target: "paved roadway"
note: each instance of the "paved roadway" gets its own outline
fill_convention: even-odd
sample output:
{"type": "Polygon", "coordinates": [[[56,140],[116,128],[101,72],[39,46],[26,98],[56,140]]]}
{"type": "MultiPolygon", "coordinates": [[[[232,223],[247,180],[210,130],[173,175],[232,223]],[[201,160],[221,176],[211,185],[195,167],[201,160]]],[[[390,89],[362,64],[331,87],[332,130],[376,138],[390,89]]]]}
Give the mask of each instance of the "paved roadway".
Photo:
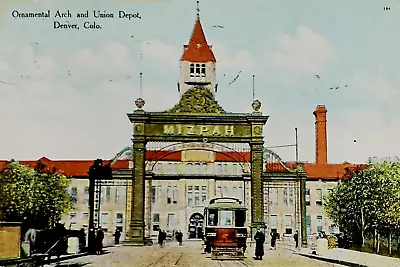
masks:
{"type": "MultiPolygon", "coordinates": [[[[151,247],[126,247],[122,246],[114,247],[110,247],[106,249],[106,254],[86,256],[62,262],[59,266],[84,267],[132,266],[137,267],[167,267],[171,266],[184,267],[249,267],[254,266],[299,267],[336,267],[343,266],[315,260],[293,254],[292,251],[285,248],[279,248],[276,250],[269,250],[265,249],[266,254],[262,261],[257,261],[252,258],[254,251],[254,246],[249,248],[249,253],[243,261],[213,260],[201,253],[201,242],[186,242],[182,247],[177,246],[176,242],[167,243],[165,247],[161,248],[155,245],[151,247]]],[[[50,265],[55,267],[55,264],[50,265]]]]}

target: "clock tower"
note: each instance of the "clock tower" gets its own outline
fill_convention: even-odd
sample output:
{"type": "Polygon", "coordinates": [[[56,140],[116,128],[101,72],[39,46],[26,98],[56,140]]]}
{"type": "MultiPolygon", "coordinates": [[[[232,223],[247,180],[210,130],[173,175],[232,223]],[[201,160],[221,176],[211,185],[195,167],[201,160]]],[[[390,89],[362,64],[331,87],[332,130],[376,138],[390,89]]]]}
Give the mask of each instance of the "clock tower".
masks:
{"type": "MultiPolygon", "coordinates": [[[[182,96],[188,89],[196,86],[200,86],[208,88],[214,96],[216,89],[216,74],[215,70],[216,60],[211,48],[213,46],[208,45],[200,20],[199,13],[197,13],[197,16],[192,34],[188,44],[184,46],[184,50],[180,62],[180,75],[179,90],[182,96]]],[[[199,12],[199,9],[196,10],[199,12]]]]}

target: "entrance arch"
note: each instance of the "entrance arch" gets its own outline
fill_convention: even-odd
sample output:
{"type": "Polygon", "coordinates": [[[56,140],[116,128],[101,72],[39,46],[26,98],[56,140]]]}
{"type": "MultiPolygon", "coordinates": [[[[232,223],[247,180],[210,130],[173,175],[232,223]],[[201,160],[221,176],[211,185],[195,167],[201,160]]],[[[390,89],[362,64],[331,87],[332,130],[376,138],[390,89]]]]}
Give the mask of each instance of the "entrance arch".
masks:
{"type": "Polygon", "coordinates": [[[188,231],[189,235],[189,239],[202,239],[203,237],[203,229],[204,217],[202,214],[198,213],[194,213],[190,216],[189,220],[188,231]]]}
{"type": "Polygon", "coordinates": [[[145,234],[145,209],[144,205],[145,201],[146,151],[146,143],[151,142],[188,143],[194,142],[227,143],[246,143],[250,145],[251,203],[251,228],[254,229],[258,227],[265,228],[264,217],[263,188],[262,174],[263,170],[263,147],[264,141],[263,128],[269,117],[263,115],[259,111],[261,104],[257,99],[252,103],[253,113],[238,113],[226,112],[215,99],[214,94],[207,88],[200,85],[196,85],[188,90],[181,96],[180,102],[171,109],[163,112],[147,112],[142,109],[145,103],[141,98],[135,101],[137,108],[133,113],[127,115],[134,127],[132,156],[133,170],[131,209],[131,217],[127,243],[144,244],[145,234]]]}

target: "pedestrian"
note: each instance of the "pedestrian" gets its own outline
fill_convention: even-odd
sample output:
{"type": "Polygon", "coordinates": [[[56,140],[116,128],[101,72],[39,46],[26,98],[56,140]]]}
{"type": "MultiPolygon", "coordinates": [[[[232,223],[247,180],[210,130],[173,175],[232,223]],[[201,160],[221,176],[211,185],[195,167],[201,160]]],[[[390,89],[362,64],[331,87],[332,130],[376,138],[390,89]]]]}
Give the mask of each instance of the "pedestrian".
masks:
{"type": "Polygon", "coordinates": [[[161,229],[159,229],[158,239],[158,243],[161,248],[163,245],[163,233],[161,229]]]}
{"type": "Polygon", "coordinates": [[[274,249],[276,250],[276,244],[277,234],[273,231],[272,230],[270,234],[271,238],[271,250],[274,249]]]}
{"type": "Polygon", "coordinates": [[[78,241],[79,239],[79,248],[80,252],[84,252],[86,245],[86,234],[84,228],[81,228],[79,234],[78,241]]]}
{"type": "Polygon", "coordinates": [[[114,234],[114,240],[116,245],[119,244],[119,241],[121,234],[119,230],[120,229],[116,229],[115,233],[114,234]]]}
{"type": "Polygon", "coordinates": [[[163,230],[162,235],[163,236],[162,240],[163,246],[165,245],[166,241],[167,235],[165,231],[166,230],[163,230]]]}
{"type": "Polygon", "coordinates": [[[295,242],[295,248],[298,248],[298,230],[296,230],[296,232],[293,237],[295,242]]]}
{"type": "Polygon", "coordinates": [[[257,228],[257,231],[254,237],[256,243],[255,254],[255,259],[258,260],[262,260],[262,258],[264,255],[264,249],[265,235],[261,230],[260,228],[257,228]]]}
{"type": "Polygon", "coordinates": [[[96,246],[96,254],[100,255],[101,253],[102,255],[103,245],[104,233],[101,227],[100,227],[97,232],[96,237],[96,242],[95,240],[96,246]]]}
{"type": "Polygon", "coordinates": [[[182,243],[183,233],[179,230],[176,235],[176,239],[178,242],[180,247],[181,245],[182,247],[182,243]]]}

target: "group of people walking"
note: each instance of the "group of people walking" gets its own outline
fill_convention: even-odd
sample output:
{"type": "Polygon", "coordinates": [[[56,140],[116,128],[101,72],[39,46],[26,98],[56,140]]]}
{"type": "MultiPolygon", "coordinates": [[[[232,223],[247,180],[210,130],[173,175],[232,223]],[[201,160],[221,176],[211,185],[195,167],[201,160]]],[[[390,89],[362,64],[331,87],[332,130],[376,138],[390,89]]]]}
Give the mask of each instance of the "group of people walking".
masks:
{"type": "MultiPolygon", "coordinates": [[[[158,243],[162,248],[165,244],[165,243],[167,236],[166,232],[163,230],[159,229],[158,239],[158,243]]],[[[182,246],[183,237],[183,233],[179,230],[179,231],[174,232],[175,238],[180,246],[182,246]]]]}

